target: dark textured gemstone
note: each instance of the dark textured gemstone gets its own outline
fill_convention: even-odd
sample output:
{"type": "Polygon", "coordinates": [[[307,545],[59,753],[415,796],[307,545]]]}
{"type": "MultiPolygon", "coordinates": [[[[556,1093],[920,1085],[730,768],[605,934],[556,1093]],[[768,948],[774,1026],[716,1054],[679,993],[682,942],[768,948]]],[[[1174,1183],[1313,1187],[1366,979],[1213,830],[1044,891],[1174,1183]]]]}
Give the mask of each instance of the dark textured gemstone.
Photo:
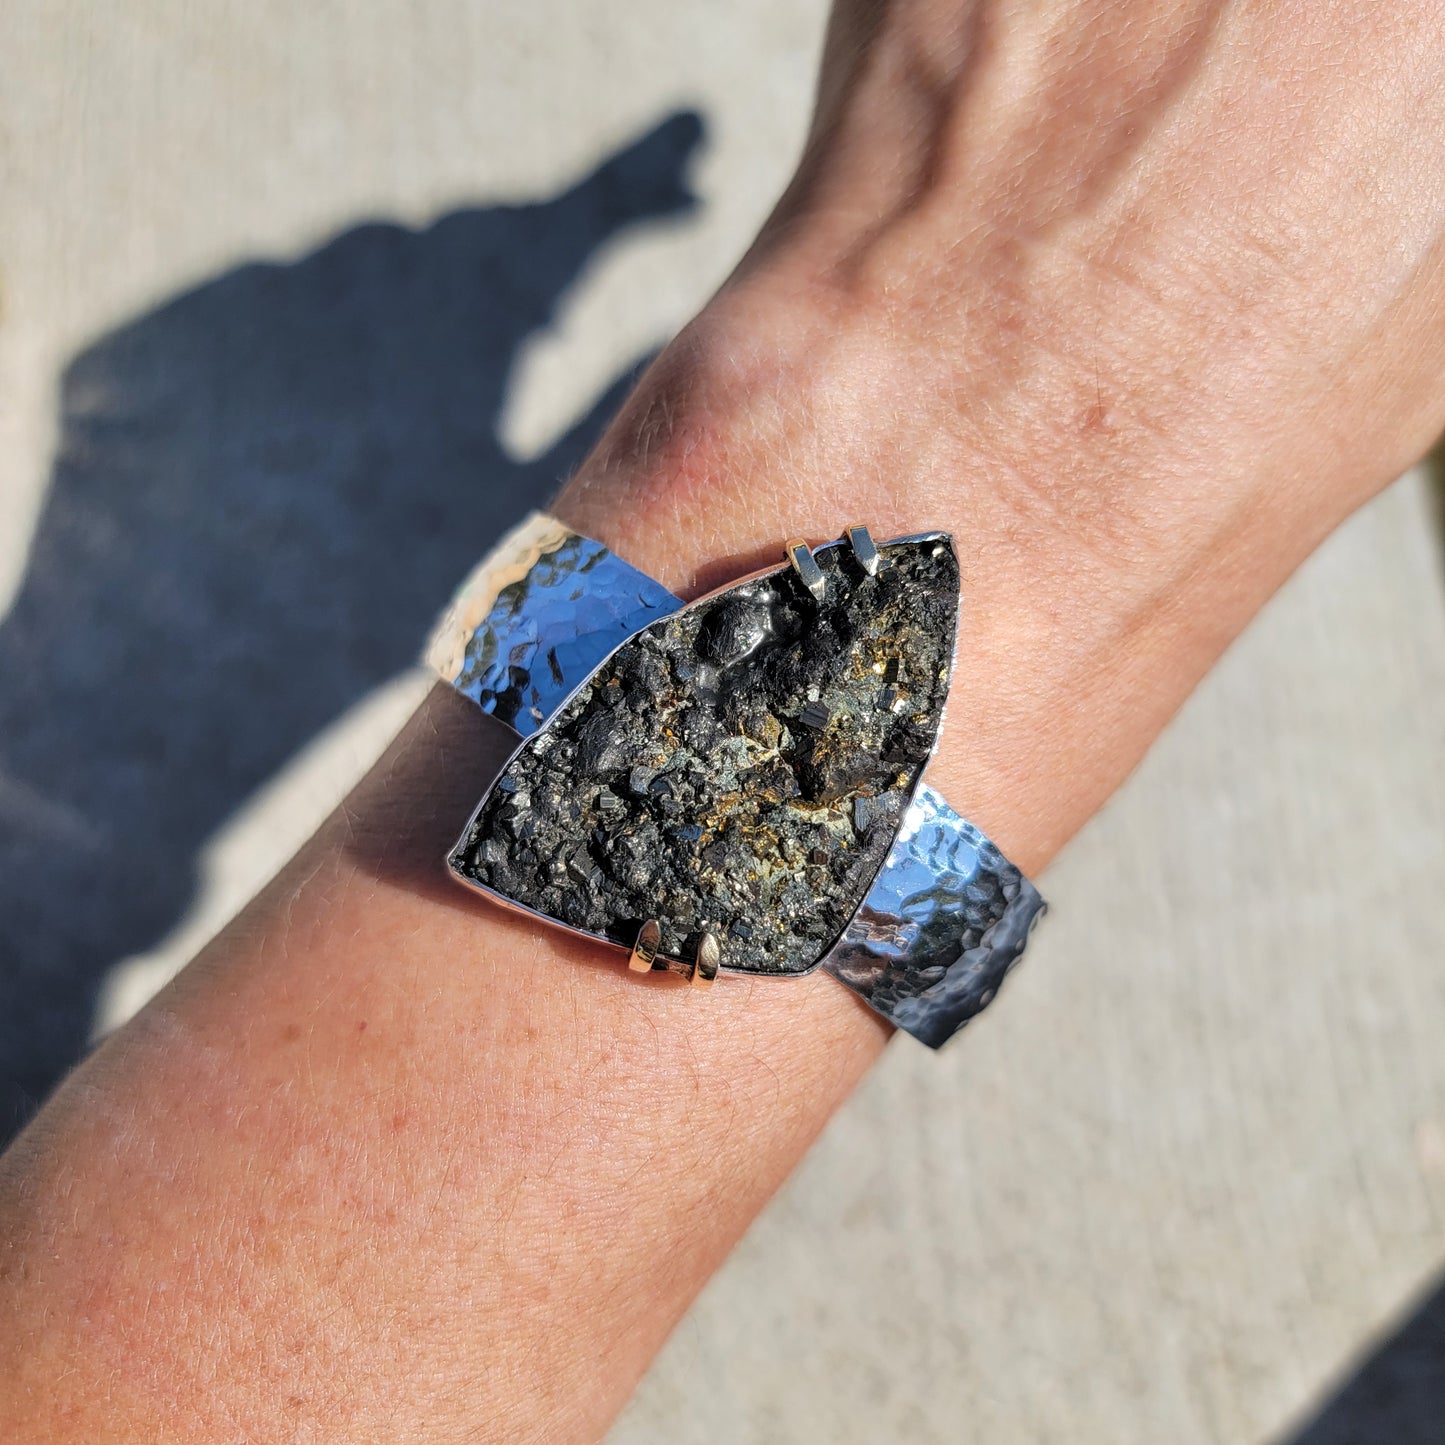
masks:
{"type": "Polygon", "coordinates": [[[804,726],[813,730],[822,730],[826,728],[830,720],[830,713],[828,708],[819,701],[810,701],[801,711],[799,715],[799,722],[804,726]]]}
{"type": "MultiPolygon", "coordinates": [[[[575,767],[580,779],[593,779],[599,774],[618,771],[627,764],[626,733],[607,712],[598,711],[581,725],[575,741],[575,767]]],[[[605,688],[592,690],[594,699],[605,692],[605,688]]]]}
{"type": "Polygon", "coordinates": [[[643,766],[634,766],[628,774],[627,787],[630,792],[639,796],[646,795],[656,780],[656,770],[643,766]]]}
{"type": "Polygon", "coordinates": [[[567,870],[577,881],[585,883],[594,883],[600,876],[600,870],[584,848],[575,853],[567,864],[567,870]]]}
{"type": "Polygon", "coordinates": [[[730,666],[742,660],[759,647],[772,630],[771,612],[765,600],[754,597],[737,596],[720,601],[697,631],[696,651],[699,656],[722,667],[730,666]]]}
{"type": "Polygon", "coordinates": [[[588,933],[630,947],[641,919],[659,919],[664,956],[685,957],[705,930],[722,938],[725,969],[795,975],[811,968],[841,935],[878,870],[935,740],[949,681],[958,596],[958,566],[946,538],[885,544],[878,574],[871,577],[830,548],[816,553],[826,587],[816,601],[789,568],[754,579],[651,624],[615,651],[508,764],[508,787],[491,791],[450,861],[465,878],[588,933]],[[879,683],[907,673],[909,690],[893,712],[879,705],[879,683]]]}

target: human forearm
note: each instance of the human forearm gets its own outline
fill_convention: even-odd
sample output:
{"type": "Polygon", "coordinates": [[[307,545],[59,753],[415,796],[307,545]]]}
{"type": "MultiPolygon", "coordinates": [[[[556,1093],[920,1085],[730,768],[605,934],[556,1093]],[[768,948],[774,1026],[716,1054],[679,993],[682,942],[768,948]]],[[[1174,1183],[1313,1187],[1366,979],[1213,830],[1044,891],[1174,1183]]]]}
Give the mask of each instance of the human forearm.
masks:
{"type": "Polygon", "coordinates": [[[238,1419],[247,1438],[287,1438],[301,1424],[332,1438],[590,1438],[621,1401],[674,1319],[882,1042],[880,1030],[841,989],[719,989],[706,1001],[684,989],[638,987],[612,960],[473,905],[443,877],[439,861],[490,766],[472,708],[440,690],[389,756],[316,840],[174,986],[70,1080],[6,1162],[13,1349],[0,1398],[22,1413],[26,1439],[223,1438],[238,1419]]]}

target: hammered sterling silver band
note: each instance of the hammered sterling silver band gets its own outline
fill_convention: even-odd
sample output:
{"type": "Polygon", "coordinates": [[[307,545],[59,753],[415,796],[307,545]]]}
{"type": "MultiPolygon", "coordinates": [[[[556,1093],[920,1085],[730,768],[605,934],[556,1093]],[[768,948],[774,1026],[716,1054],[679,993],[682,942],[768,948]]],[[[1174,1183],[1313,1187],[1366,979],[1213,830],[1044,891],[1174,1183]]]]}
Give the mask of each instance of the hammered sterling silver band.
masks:
{"type": "Polygon", "coordinates": [[[926,533],[877,544],[863,526],[820,548],[790,542],[782,566],[755,574],[690,604],[553,517],[532,513],[469,576],[434,633],[427,660],[444,681],[517,733],[519,743],[446,861],[460,883],[536,918],[615,945],[635,970],[678,972],[702,987],[722,973],[794,978],[821,966],[903,1030],[936,1048],[991,1001],[1045,905],[1023,874],[922,779],[938,737],[953,669],[959,598],[958,565],[947,534],[926,533]]]}

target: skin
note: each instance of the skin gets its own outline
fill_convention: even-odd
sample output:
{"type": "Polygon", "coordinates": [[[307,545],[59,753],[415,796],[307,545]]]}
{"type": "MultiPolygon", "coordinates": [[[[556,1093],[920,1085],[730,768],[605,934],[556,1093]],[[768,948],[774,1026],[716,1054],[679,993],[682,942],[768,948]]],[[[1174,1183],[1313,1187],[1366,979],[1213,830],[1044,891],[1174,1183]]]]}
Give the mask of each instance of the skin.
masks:
{"type": "MultiPolygon", "coordinates": [[[[961,541],[968,640],[932,778],[1022,866],[1037,872],[1120,782],[1218,654],[1320,539],[1427,447],[1445,420],[1437,353],[1445,334],[1445,10],[1430,4],[843,3],[831,24],[815,124],[796,179],[734,278],[661,357],[555,510],[685,593],[774,558],[786,537],[830,538],[859,518],[880,536],[944,525],[961,541]]],[[[507,748],[463,703],[439,690],[315,840],[155,1002],[76,1071],[0,1163],[0,1439],[587,1440],[603,1432],[676,1319],[886,1042],[885,1027],[832,981],[721,984],[708,995],[625,974],[613,956],[480,905],[441,878],[439,859],[507,748]]]]}

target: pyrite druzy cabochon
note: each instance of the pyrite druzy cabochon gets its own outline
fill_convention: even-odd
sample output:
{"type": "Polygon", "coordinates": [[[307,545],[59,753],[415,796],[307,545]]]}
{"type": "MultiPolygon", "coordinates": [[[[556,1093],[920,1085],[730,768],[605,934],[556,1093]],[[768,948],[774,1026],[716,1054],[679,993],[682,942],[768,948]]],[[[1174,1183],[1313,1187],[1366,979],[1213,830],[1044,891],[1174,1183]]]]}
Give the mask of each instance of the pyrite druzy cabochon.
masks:
{"type": "Polygon", "coordinates": [[[958,612],[959,570],[949,537],[931,536],[883,544],[874,576],[847,545],[823,547],[814,554],[825,581],[818,599],[789,567],[739,584],[645,627],[605,660],[543,728],[524,742],[483,801],[449,863],[464,880],[580,931],[630,948],[644,920],[659,920],[663,955],[691,958],[704,932],[718,935],[725,971],[778,975],[806,974],[839,938],[879,870],[937,738],[950,679],[958,612]]]}

